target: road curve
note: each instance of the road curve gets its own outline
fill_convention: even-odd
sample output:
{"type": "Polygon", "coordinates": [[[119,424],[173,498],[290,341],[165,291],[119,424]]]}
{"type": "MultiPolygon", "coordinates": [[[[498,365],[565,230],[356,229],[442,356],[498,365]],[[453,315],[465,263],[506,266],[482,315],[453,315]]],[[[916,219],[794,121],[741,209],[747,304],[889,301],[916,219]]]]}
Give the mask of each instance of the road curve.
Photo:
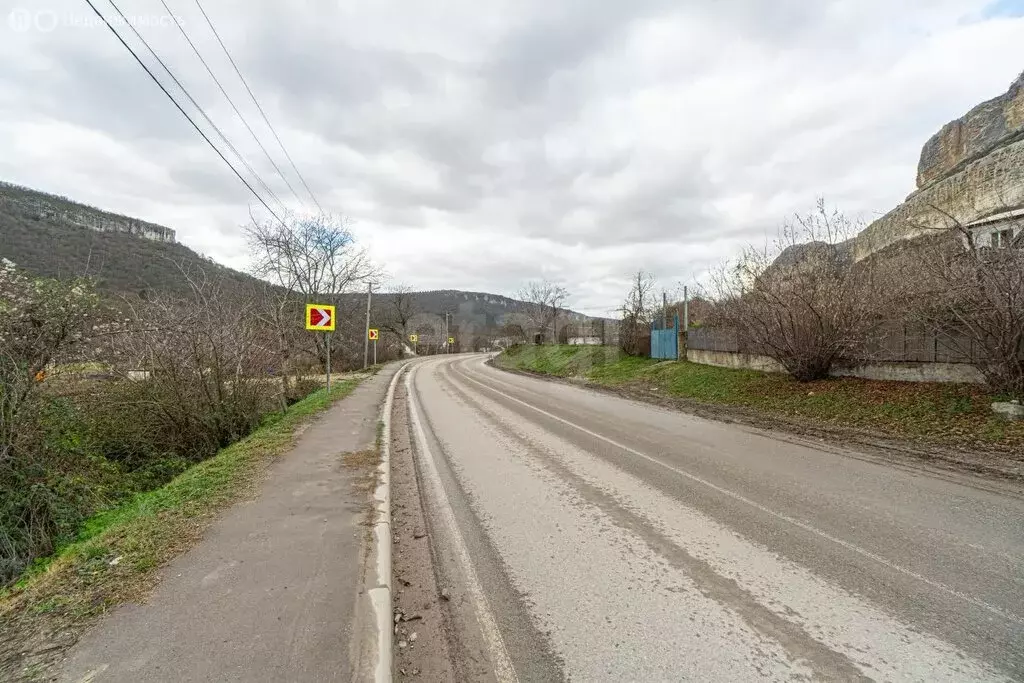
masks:
{"type": "Polygon", "coordinates": [[[973,479],[900,468],[858,454],[739,426],[713,422],[576,387],[506,373],[487,366],[480,355],[417,362],[406,377],[410,432],[439,575],[450,588],[457,654],[472,665],[462,673],[473,680],[528,681],[573,679],[582,681],[777,680],[978,681],[1024,680],[1024,498],[1014,489],[973,479]]]}

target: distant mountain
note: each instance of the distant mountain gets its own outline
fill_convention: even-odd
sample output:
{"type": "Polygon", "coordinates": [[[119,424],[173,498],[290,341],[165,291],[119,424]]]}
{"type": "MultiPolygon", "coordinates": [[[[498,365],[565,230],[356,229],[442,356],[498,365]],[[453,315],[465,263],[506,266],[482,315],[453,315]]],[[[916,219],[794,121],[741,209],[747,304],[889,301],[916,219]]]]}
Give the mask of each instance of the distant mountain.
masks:
{"type": "Polygon", "coordinates": [[[97,208],[82,204],[61,196],[49,194],[12,184],[0,181],[0,203],[8,206],[11,211],[16,211],[35,219],[43,219],[62,224],[84,227],[101,232],[117,232],[135,235],[162,242],[175,242],[175,230],[141,220],[107,212],[97,208]]]}
{"type": "MultiPolygon", "coordinates": [[[[520,313],[524,310],[524,302],[501,295],[457,290],[436,290],[415,293],[417,305],[421,311],[443,316],[446,311],[462,320],[472,320],[486,327],[501,326],[509,314],[520,313]]],[[[563,322],[582,322],[588,319],[586,315],[562,308],[560,317],[563,322]]]]}
{"type": "Polygon", "coordinates": [[[188,293],[188,286],[178,266],[197,264],[241,286],[260,285],[256,278],[223,266],[175,241],[175,232],[169,228],[93,208],[62,197],[0,182],[0,258],[7,258],[30,272],[51,277],[70,277],[87,275],[96,278],[102,290],[121,293],[173,292],[183,294],[188,293]]]}
{"type": "MultiPolygon", "coordinates": [[[[30,272],[51,277],[71,277],[85,275],[96,278],[101,289],[111,293],[144,295],[155,292],[188,293],[188,285],[178,266],[200,264],[212,275],[218,275],[242,289],[263,285],[257,278],[221,265],[177,242],[174,230],[141,220],[101,210],[61,197],[7,183],[0,182],[0,258],[7,258],[30,272]]],[[[422,315],[452,314],[453,324],[472,322],[477,329],[494,329],[505,323],[507,315],[525,310],[523,302],[502,295],[454,290],[415,292],[415,310],[422,315]]],[[[564,309],[560,317],[562,322],[583,323],[590,319],[585,315],[564,309]]],[[[358,309],[358,303],[366,295],[357,293],[345,296],[346,308],[358,309]]],[[[388,293],[381,293],[374,296],[379,306],[387,300],[388,293]]]]}

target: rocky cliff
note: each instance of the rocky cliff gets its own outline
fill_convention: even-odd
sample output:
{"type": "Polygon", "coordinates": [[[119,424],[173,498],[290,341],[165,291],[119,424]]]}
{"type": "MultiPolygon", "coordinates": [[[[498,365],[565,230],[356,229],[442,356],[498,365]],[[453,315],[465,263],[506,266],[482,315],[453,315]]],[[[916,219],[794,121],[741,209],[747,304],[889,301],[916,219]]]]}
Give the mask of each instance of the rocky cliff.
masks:
{"type": "Polygon", "coordinates": [[[118,232],[130,234],[161,242],[173,243],[175,239],[175,231],[169,228],[137,219],[108,212],[61,197],[3,182],[0,182],[0,208],[6,213],[15,213],[33,220],[44,220],[61,223],[71,226],[83,227],[102,232],[118,232]]]}
{"type": "Polygon", "coordinates": [[[923,189],[961,169],[966,165],[985,156],[998,148],[1024,138],[1024,74],[1023,72],[1004,94],[976,106],[962,117],[947,124],[927,141],[922,150],[917,172],[917,188],[923,189]]]}
{"type": "Polygon", "coordinates": [[[976,106],[963,116],[947,124],[927,141],[923,147],[917,173],[917,189],[904,202],[870,225],[853,240],[853,251],[858,260],[899,241],[930,233],[950,225],[950,216],[965,225],[1004,211],[1024,207],[1024,72],[1004,94],[976,106]]]}

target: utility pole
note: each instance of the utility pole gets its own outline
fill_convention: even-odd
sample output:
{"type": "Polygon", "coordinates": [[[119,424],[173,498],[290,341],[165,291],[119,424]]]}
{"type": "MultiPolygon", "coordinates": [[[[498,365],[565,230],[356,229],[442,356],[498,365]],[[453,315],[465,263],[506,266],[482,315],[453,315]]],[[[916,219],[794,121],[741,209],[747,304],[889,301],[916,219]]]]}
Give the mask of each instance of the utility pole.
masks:
{"type": "Polygon", "coordinates": [[[667,294],[663,289],[663,325],[662,330],[667,329],[668,318],[667,299],[667,294]]]}
{"type": "Polygon", "coordinates": [[[449,335],[449,312],[445,312],[445,330],[444,334],[445,342],[446,354],[450,353],[450,344],[448,343],[449,335]]]}
{"type": "Polygon", "coordinates": [[[683,321],[683,328],[685,334],[688,330],[689,325],[688,296],[688,287],[684,285],[684,298],[683,321]]]}
{"type": "Polygon", "coordinates": [[[552,344],[558,344],[557,325],[558,310],[557,305],[553,304],[552,309],[552,344]]]}
{"type": "Polygon", "coordinates": [[[366,324],[364,332],[364,370],[368,368],[369,341],[370,316],[372,293],[372,282],[368,286],[367,304],[366,311],[366,324]]]}

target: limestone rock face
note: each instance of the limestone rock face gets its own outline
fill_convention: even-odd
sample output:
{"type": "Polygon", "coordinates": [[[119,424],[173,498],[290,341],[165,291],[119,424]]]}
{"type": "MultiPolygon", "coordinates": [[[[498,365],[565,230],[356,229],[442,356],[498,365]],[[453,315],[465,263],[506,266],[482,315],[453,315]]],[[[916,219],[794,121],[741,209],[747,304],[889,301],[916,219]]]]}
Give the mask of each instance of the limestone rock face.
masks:
{"type": "Polygon", "coordinates": [[[948,123],[925,144],[922,150],[917,173],[917,188],[922,189],[960,170],[963,166],[988,154],[997,148],[1024,138],[1024,72],[1011,85],[1006,93],[978,105],[960,118],[948,123]]]}
{"type": "Polygon", "coordinates": [[[952,227],[951,219],[966,225],[999,213],[1024,207],[1024,72],[1004,94],[976,106],[962,117],[946,125],[926,143],[922,150],[917,177],[918,188],[905,201],[871,224],[852,240],[854,259],[860,260],[900,241],[930,234],[952,227]]]}
{"type": "Polygon", "coordinates": [[[131,234],[155,241],[173,243],[177,237],[175,231],[169,228],[145,221],[108,212],[61,197],[0,181],[0,209],[12,210],[37,220],[44,219],[66,224],[79,226],[102,232],[118,232],[131,234]]]}
{"type": "Polygon", "coordinates": [[[903,203],[872,223],[854,239],[855,258],[859,260],[898,241],[924,235],[951,226],[946,214],[966,225],[985,217],[1024,206],[1024,139],[998,148],[968,163],[960,170],[942,178],[913,194],[903,203]]]}

